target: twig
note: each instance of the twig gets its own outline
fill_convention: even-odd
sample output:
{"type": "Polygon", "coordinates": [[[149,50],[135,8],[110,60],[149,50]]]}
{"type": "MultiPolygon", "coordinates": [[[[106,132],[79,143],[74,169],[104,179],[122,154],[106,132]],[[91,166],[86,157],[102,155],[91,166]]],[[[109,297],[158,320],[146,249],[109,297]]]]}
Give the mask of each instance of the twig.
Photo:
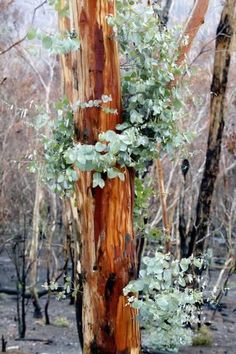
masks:
{"type": "MultiPolygon", "coordinates": [[[[21,43],[27,38],[28,32],[27,30],[27,32],[23,37],[12,44],[7,48],[6,49],[1,51],[0,54],[1,55],[2,55],[8,52],[13,48],[21,43]]],[[[35,17],[37,10],[43,6],[43,5],[47,3],[47,0],[44,1],[36,7],[35,7],[33,11],[33,15],[31,21],[31,26],[33,25],[35,17]]]]}
{"type": "Polygon", "coordinates": [[[161,204],[162,212],[163,228],[165,239],[165,250],[167,253],[170,252],[171,247],[170,236],[170,229],[169,224],[167,211],[166,196],[164,182],[163,168],[162,165],[161,160],[158,158],[156,162],[157,173],[158,179],[159,191],[161,204]]]}

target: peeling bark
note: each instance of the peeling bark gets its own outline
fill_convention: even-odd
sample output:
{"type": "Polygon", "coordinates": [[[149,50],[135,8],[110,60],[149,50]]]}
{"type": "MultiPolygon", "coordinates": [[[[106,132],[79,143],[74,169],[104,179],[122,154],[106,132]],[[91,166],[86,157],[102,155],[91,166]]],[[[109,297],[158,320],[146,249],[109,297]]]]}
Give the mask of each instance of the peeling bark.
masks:
{"type": "MultiPolygon", "coordinates": [[[[140,341],[140,335],[135,311],[127,303],[127,299],[123,295],[123,289],[131,279],[136,278],[137,266],[133,223],[134,173],[126,168],[124,183],[118,179],[107,180],[104,189],[92,188],[92,173],[81,173],[76,188],[78,213],[80,218],[81,230],[80,250],[81,255],[78,272],[83,293],[82,298],[82,303],[77,304],[82,312],[83,353],[110,353],[139,353],[140,341]]],[[[83,143],[95,143],[100,132],[115,128],[117,124],[121,122],[121,105],[119,65],[117,44],[113,38],[113,33],[106,20],[106,15],[115,13],[115,1],[105,2],[101,0],[71,1],[71,16],[69,26],[80,34],[81,47],[79,51],[65,56],[63,60],[63,71],[66,94],[71,102],[78,100],[85,101],[92,99],[100,99],[103,94],[112,95],[112,101],[108,107],[118,109],[118,115],[107,114],[100,109],[96,108],[81,110],[75,114],[75,124],[77,140],[83,143]]]]}

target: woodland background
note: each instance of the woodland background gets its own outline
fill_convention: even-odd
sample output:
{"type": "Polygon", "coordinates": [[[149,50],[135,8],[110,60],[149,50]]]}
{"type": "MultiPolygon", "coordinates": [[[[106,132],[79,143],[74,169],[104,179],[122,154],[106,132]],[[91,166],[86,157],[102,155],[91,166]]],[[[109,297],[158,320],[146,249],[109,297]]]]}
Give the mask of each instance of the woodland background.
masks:
{"type": "MultiPolygon", "coordinates": [[[[17,277],[22,277],[24,268],[23,249],[29,250],[30,258],[27,262],[31,265],[30,270],[25,266],[27,284],[32,294],[35,288],[34,277],[37,277],[37,285],[42,293],[41,285],[46,281],[59,278],[64,269],[71,277],[73,265],[73,233],[70,216],[65,213],[67,204],[41,184],[37,175],[29,172],[28,167],[36,149],[40,149],[40,142],[32,125],[39,113],[45,111],[53,115],[53,103],[60,99],[62,95],[59,55],[51,54],[38,43],[26,39],[5,52],[4,50],[25,37],[32,24],[46,33],[57,32],[57,17],[54,10],[46,3],[37,9],[39,1],[1,0],[0,5],[0,170],[0,303],[2,317],[0,332],[10,345],[22,348],[28,353],[78,353],[78,344],[73,306],[69,306],[67,301],[57,302],[54,296],[36,297],[33,306],[30,300],[26,301],[27,337],[34,337],[36,341],[14,342],[17,335],[16,294],[9,295],[11,289],[15,289],[17,277]],[[53,324],[47,328],[41,318],[48,300],[49,321],[53,324]],[[38,319],[33,318],[33,313],[38,319]]],[[[195,214],[195,208],[204,164],[208,130],[208,125],[215,38],[216,29],[224,2],[219,0],[211,0],[204,23],[200,28],[188,57],[190,75],[186,74],[183,80],[182,97],[184,104],[182,125],[187,130],[195,133],[192,142],[176,153],[172,161],[165,155],[163,162],[168,211],[173,245],[178,244],[179,216],[184,197],[184,210],[188,226],[195,214]],[[184,158],[189,160],[190,168],[185,183],[181,171],[181,163],[184,158]]],[[[229,257],[235,254],[236,210],[236,132],[235,128],[236,100],[236,58],[233,52],[227,94],[227,107],[226,122],[222,146],[220,169],[214,193],[209,231],[207,236],[207,248],[211,258],[211,291],[220,271],[229,257]]],[[[235,299],[236,291],[234,273],[228,281],[229,292],[226,298],[225,290],[219,294],[223,303],[223,313],[217,310],[216,317],[213,347],[202,349],[202,353],[236,353],[234,336],[236,309],[235,299]]],[[[156,229],[155,236],[147,241],[146,251],[161,244],[162,216],[155,167],[151,166],[147,184],[154,186],[156,192],[149,202],[145,212],[152,227],[156,229]]],[[[194,3],[192,0],[173,0],[169,16],[168,26],[183,25],[194,3]]],[[[227,270],[223,275],[223,282],[228,276],[227,270]]],[[[191,352],[200,353],[196,347],[191,352]]]]}

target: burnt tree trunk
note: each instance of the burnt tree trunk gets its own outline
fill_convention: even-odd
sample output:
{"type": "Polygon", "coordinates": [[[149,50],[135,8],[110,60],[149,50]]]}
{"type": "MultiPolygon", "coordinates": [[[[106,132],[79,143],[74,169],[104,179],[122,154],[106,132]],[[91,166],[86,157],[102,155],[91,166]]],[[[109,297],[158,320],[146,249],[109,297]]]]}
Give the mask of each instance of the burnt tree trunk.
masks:
{"type": "MultiPolygon", "coordinates": [[[[192,10],[187,20],[182,34],[179,43],[179,54],[176,63],[180,65],[185,61],[186,56],[190,50],[193,43],[195,37],[200,27],[204,22],[209,3],[209,0],[197,0],[194,5],[192,10]],[[183,45],[182,40],[186,35],[188,38],[188,42],[183,45]]],[[[171,251],[171,242],[170,237],[171,229],[171,225],[169,224],[166,200],[164,181],[164,177],[162,163],[159,158],[156,163],[157,165],[157,177],[159,184],[159,190],[162,209],[162,220],[165,237],[165,248],[166,252],[171,251]]],[[[184,190],[182,190],[180,198],[180,212],[179,223],[180,245],[181,253],[185,255],[187,247],[186,224],[184,214],[184,190]]],[[[165,6],[162,11],[158,14],[160,18],[163,28],[167,25],[170,9],[172,5],[172,0],[166,0],[165,6]]],[[[179,79],[177,75],[171,83],[170,82],[170,87],[174,87],[179,79]]],[[[143,242],[139,248],[139,255],[141,255],[142,253],[143,242]]],[[[139,258],[139,264],[141,262],[139,258]]]]}
{"type": "MultiPolygon", "coordinates": [[[[76,244],[80,249],[80,259],[77,259],[77,269],[82,297],[76,301],[78,313],[82,313],[82,321],[80,325],[80,338],[82,335],[83,352],[87,354],[92,353],[110,354],[115,353],[140,353],[140,335],[135,311],[127,304],[127,300],[123,293],[123,289],[131,279],[136,278],[137,266],[133,222],[134,175],[133,171],[126,169],[124,183],[118,179],[107,180],[104,189],[92,188],[92,173],[80,173],[80,177],[76,186],[77,205],[80,221],[81,237],[76,244]]],[[[89,108],[75,112],[75,119],[76,137],[79,142],[92,144],[96,142],[100,132],[115,128],[117,124],[121,122],[121,105],[119,65],[117,45],[111,27],[107,25],[106,17],[115,12],[115,1],[91,0],[77,2],[76,0],[70,2],[70,24],[63,20],[65,26],[70,26],[80,37],[80,50],[69,54],[63,58],[62,63],[66,94],[71,102],[100,99],[103,94],[111,95],[112,101],[108,107],[118,109],[118,115],[107,114],[98,108],[89,108]]]]}
{"type": "Polygon", "coordinates": [[[231,55],[230,51],[236,24],[236,0],[226,0],[226,1],[217,30],[216,37],[215,58],[212,84],[211,90],[210,122],[205,165],[200,188],[196,211],[196,217],[195,222],[189,236],[190,240],[188,252],[190,256],[194,252],[198,254],[202,253],[204,248],[204,240],[207,234],[212,198],[216,179],[219,172],[219,165],[221,149],[222,137],[224,128],[225,118],[224,114],[225,106],[226,92],[231,55]]]}
{"type": "Polygon", "coordinates": [[[164,6],[159,15],[160,20],[162,25],[164,26],[168,26],[167,25],[169,18],[169,14],[171,7],[173,3],[173,0],[166,0],[165,6],[164,6]]]}

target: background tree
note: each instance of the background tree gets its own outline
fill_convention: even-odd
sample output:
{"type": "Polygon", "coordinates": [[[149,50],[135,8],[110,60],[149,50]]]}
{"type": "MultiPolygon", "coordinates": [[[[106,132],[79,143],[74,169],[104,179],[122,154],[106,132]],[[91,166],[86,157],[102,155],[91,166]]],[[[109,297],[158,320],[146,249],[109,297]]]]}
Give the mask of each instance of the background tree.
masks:
{"type": "Polygon", "coordinates": [[[213,76],[211,88],[210,125],[207,146],[206,159],[201,183],[196,210],[196,218],[190,234],[190,240],[188,254],[191,255],[194,251],[198,254],[203,252],[204,248],[204,240],[207,234],[213,193],[217,176],[219,172],[219,165],[223,133],[225,122],[225,111],[226,91],[228,80],[228,76],[231,58],[232,43],[236,29],[236,2],[233,0],[227,0],[225,4],[217,30],[216,35],[216,39],[215,56],[213,76]]]}
{"type": "MultiPolygon", "coordinates": [[[[42,50],[42,40],[37,37],[29,42],[26,33],[31,37],[36,28],[30,28],[35,5],[31,2],[2,0],[0,6],[1,27],[0,42],[0,91],[1,130],[0,137],[0,229],[1,233],[0,260],[0,293],[16,295],[14,271],[13,266],[9,260],[13,258],[10,253],[16,238],[22,238],[22,225],[25,215],[27,219],[27,245],[31,243],[36,181],[35,177],[27,172],[28,158],[35,146],[35,134],[26,121],[31,123],[40,112],[44,112],[46,92],[42,80],[47,84],[52,72],[53,76],[49,103],[61,95],[58,71],[58,56],[54,56],[54,29],[56,25],[56,17],[53,9],[45,4],[37,10],[34,25],[44,33],[44,45],[53,47],[42,50]]],[[[190,166],[185,176],[184,201],[182,208],[186,223],[184,238],[188,249],[189,241],[186,237],[190,232],[195,221],[195,210],[204,167],[205,148],[208,132],[209,107],[213,65],[215,30],[225,1],[217,0],[210,0],[205,23],[201,27],[188,54],[188,61],[193,69],[192,77],[184,76],[185,88],[179,95],[184,104],[182,125],[186,131],[196,131],[196,135],[192,140],[189,146],[174,154],[174,159],[170,160],[167,153],[162,156],[162,165],[164,172],[165,192],[171,239],[175,251],[175,241],[178,237],[180,208],[179,198],[182,181],[181,168],[187,160],[190,166]]],[[[220,323],[225,315],[231,316],[230,301],[234,294],[228,274],[234,279],[235,217],[235,174],[236,170],[235,157],[235,92],[234,88],[235,74],[233,67],[235,57],[231,56],[232,65],[228,75],[224,132],[222,137],[219,173],[215,183],[208,229],[204,242],[211,257],[211,275],[214,288],[207,277],[208,289],[219,302],[226,292],[225,287],[230,288],[228,297],[224,297],[224,303],[229,304],[227,310],[225,307],[217,314],[213,325],[222,330],[214,332],[216,343],[223,348],[222,332],[228,330],[227,337],[231,336],[230,329],[234,325],[224,321],[224,329],[220,323]]],[[[67,199],[63,206],[63,216],[66,232],[62,226],[61,213],[61,202],[57,199],[57,217],[54,224],[54,215],[51,210],[50,194],[43,188],[45,206],[40,209],[39,246],[37,270],[37,285],[44,283],[47,270],[50,266],[50,278],[55,274],[54,270],[62,267],[64,258],[75,250],[74,239],[78,241],[76,247],[80,245],[80,234],[81,226],[78,219],[77,207],[74,202],[67,199]],[[55,237],[51,245],[56,257],[48,262],[48,242],[51,238],[51,225],[56,227],[55,237]],[[65,242],[60,240],[66,233],[65,242]]],[[[163,246],[162,231],[162,214],[158,196],[154,169],[151,167],[142,186],[147,187],[147,194],[153,193],[145,203],[146,209],[142,211],[136,208],[136,215],[145,216],[146,230],[145,239],[147,243],[145,254],[153,255],[153,250],[163,246]]],[[[51,291],[50,299],[54,310],[50,318],[53,325],[56,314],[64,312],[71,323],[69,328],[57,335],[57,341],[52,344],[50,349],[65,352],[69,349],[65,345],[74,342],[70,348],[71,352],[76,351],[76,337],[73,312],[65,303],[57,304],[51,291]]],[[[0,308],[5,315],[0,325],[0,332],[4,334],[8,343],[27,348],[30,352],[30,342],[14,342],[13,316],[10,309],[15,308],[14,296],[0,297],[0,308]]],[[[174,23],[183,23],[197,1],[190,0],[182,1],[158,1],[163,7],[171,5],[169,15],[168,28],[172,28],[174,23]]],[[[31,301],[26,300],[27,310],[27,329],[36,328],[37,336],[45,335],[45,328],[37,323],[33,323],[31,301]]],[[[25,299],[31,299],[28,286],[33,283],[26,279],[25,299]]],[[[48,336],[56,331],[56,326],[48,326],[46,332],[48,336]]],[[[69,28],[70,36],[77,36],[73,22],[69,28]]],[[[72,63],[68,53],[65,57],[69,69],[72,63]]],[[[83,306],[76,306],[80,319],[83,306]]],[[[67,275],[71,270],[71,263],[67,262],[67,275]]],[[[77,82],[70,80],[71,91],[77,82]]],[[[39,291],[39,296],[47,294],[47,290],[39,291]]],[[[81,270],[80,263],[75,263],[75,269],[81,270]]],[[[79,304],[82,294],[79,290],[77,298],[79,304]]],[[[56,109],[52,108],[53,118],[57,114],[56,109]]],[[[76,250],[76,259],[80,260],[80,254],[76,250]]],[[[41,349],[39,342],[36,342],[37,350],[41,349]]],[[[64,39],[69,37],[67,33],[63,33],[64,39]]],[[[82,285],[83,276],[78,283],[82,285]]],[[[140,186],[136,184],[137,193],[140,186]]],[[[28,251],[26,259],[28,264],[28,251]]],[[[65,16],[60,17],[66,20],[65,16]]]]}

